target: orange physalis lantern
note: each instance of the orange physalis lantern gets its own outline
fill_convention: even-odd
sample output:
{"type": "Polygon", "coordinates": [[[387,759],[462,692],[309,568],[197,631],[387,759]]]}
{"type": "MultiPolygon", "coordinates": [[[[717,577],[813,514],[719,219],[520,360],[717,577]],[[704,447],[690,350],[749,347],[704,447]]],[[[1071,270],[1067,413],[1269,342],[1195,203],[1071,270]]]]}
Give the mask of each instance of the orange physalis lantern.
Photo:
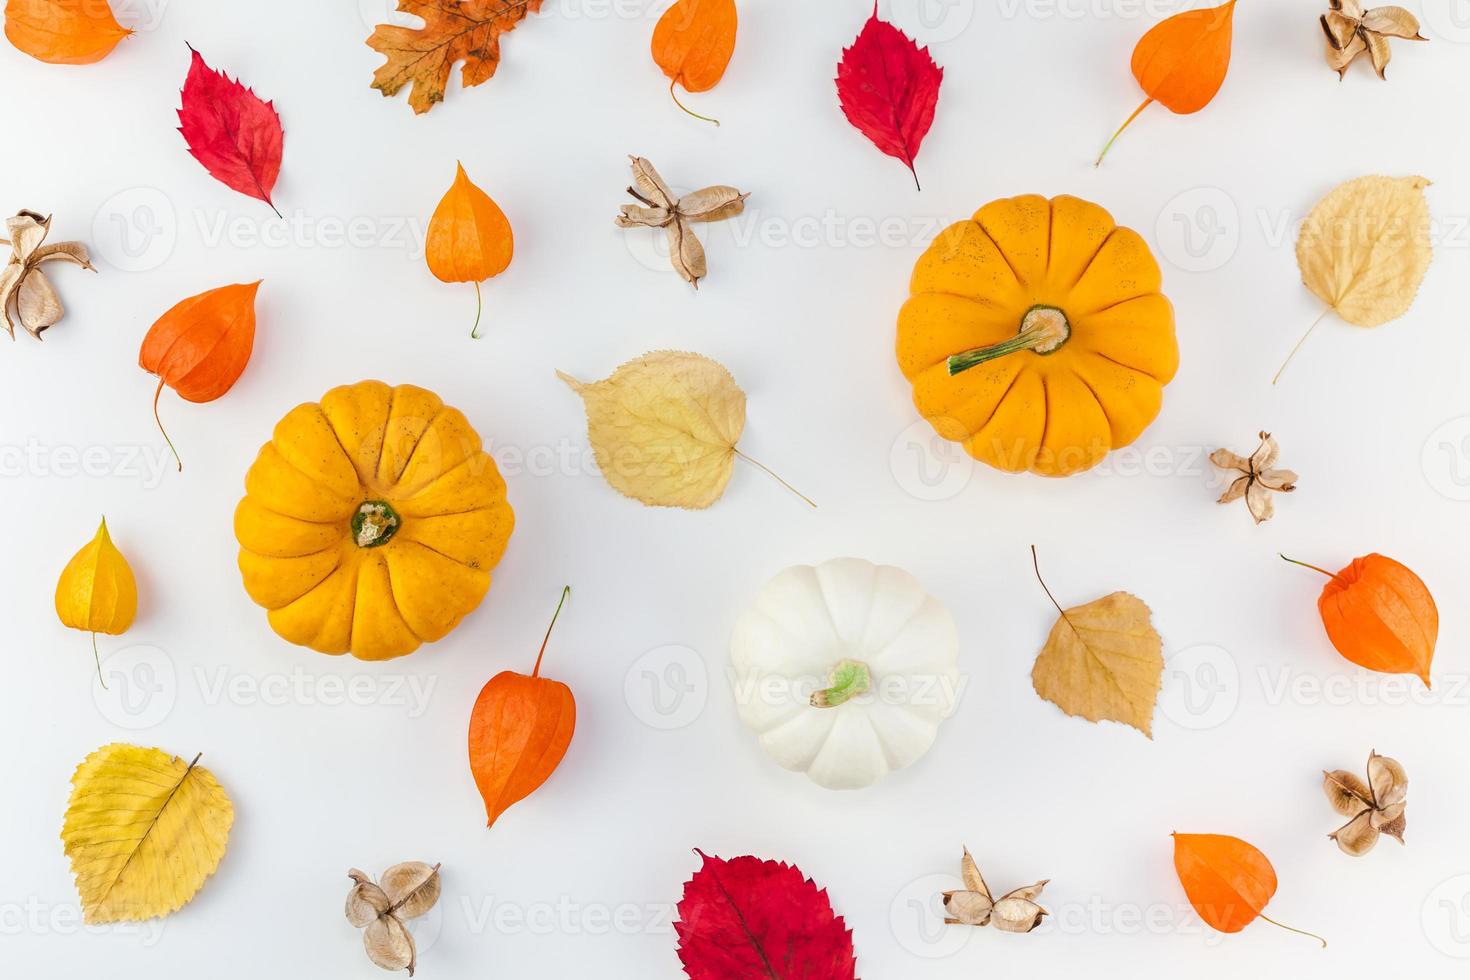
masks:
{"type": "Polygon", "coordinates": [[[426,237],[426,261],[431,272],[443,282],[474,282],[477,298],[477,312],[471,337],[478,339],[478,329],[482,308],[480,283],[503,272],[512,260],[514,245],[512,228],[505,214],[491,197],[470,181],[462,165],[457,164],[457,174],[451,187],[438,204],[428,225],[426,237]]]}

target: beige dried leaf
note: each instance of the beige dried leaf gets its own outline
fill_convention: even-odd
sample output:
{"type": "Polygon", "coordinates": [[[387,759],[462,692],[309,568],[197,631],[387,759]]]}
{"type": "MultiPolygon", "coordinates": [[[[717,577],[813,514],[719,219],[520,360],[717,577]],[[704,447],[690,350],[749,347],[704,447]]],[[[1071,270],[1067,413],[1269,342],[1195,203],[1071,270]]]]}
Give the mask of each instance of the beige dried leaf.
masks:
{"type": "Polygon", "coordinates": [[[1295,490],[1298,477],[1294,471],[1274,468],[1280,449],[1270,433],[1262,431],[1258,434],[1261,441],[1255,452],[1247,459],[1224,449],[1215,450],[1209,457],[1213,464],[1223,469],[1236,471],[1243,474],[1232,482],[1218,499],[1218,503],[1227,504],[1244,497],[1250,514],[1258,525],[1270,519],[1274,514],[1273,492],[1291,492],[1295,490]]]}
{"type": "Polygon", "coordinates": [[[982,927],[990,924],[1004,932],[1026,933],[1035,929],[1048,912],[1036,902],[1048,881],[1044,880],[1013,890],[997,900],[993,899],[974,859],[966,847],[962,859],[962,877],[966,889],[942,892],[942,900],[946,914],[945,923],[982,927]]]}
{"type": "Polygon", "coordinates": [[[1293,357],[1329,312],[1335,312],[1345,321],[1356,326],[1376,327],[1403,316],[1412,305],[1432,259],[1430,235],[1431,216],[1424,190],[1431,182],[1419,176],[1397,178],[1368,176],[1351,180],[1334,189],[1313,208],[1300,230],[1295,252],[1305,286],[1329,307],[1296,344],[1272,382],[1278,381],[1293,357]]]}
{"type": "Polygon", "coordinates": [[[1151,738],[1151,725],[1164,667],[1161,638],[1152,626],[1150,608],[1140,599],[1126,592],[1115,592],[1086,604],[1064,610],[1041,579],[1034,546],[1032,552],[1037,578],[1060,614],[1033,666],[1032,683],[1039,696],[1057,705],[1067,714],[1093,721],[1110,720],[1133,726],[1151,738]]]}
{"type": "Polygon", "coordinates": [[[441,891],[440,864],[430,865],[423,862],[404,862],[386,869],[377,884],[356,868],[347,873],[354,883],[347,898],[345,912],[349,923],[365,930],[363,936],[364,947],[371,961],[378,966],[389,971],[406,970],[412,977],[416,966],[416,949],[414,941],[404,922],[425,914],[437,903],[441,891]]]}
{"type": "Polygon", "coordinates": [[[1344,320],[1357,326],[1376,327],[1402,316],[1412,304],[1431,261],[1430,214],[1424,190],[1431,182],[1420,176],[1397,178],[1369,176],[1350,181],[1333,190],[1312,210],[1302,228],[1297,243],[1297,257],[1305,285],[1344,320]]]}
{"type": "Polygon", "coordinates": [[[588,384],[559,371],[556,375],[584,400],[589,438],[598,465],[609,484],[623,494],[650,505],[702,509],[718,501],[730,479],[737,455],[766,470],[737,449],[745,423],[745,395],[727,369],[710,358],[687,352],[656,351],[623,364],[607,379],[588,384]]]}
{"type": "Polygon", "coordinates": [[[1352,62],[1366,51],[1379,77],[1386,79],[1386,68],[1392,56],[1388,38],[1397,38],[1424,41],[1417,18],[1409,10],[1396,6],[1384,6],[1365,10],[1358,0],[1329,0],[1331,9],[1319,19],[1325,36],[1328,63],[1342,78],[1352,62]]]}
{"type": "Polygon", "coordinates": [[[1360,856],[1372,850],[1381,835],[1391,836],[1403,844],[1408,779],[1404,768],[1396,760],[1380,755],[1371,751],[1367,766],[1367,782],[1343,770],[1324,773],[1324,792],[1336,812],[1352,819],[1329,836],[1345,854],[1360,856]]]}
{"type": "Polygon", "coordinates": [[[707,275],[707,262],[702,244],[692,230],[689,223],[718,221],[739,214],[748,195],[726,185],[716,185],[692,192],[676,199],[651,162],[644,158],[631,156],[633,183],[627,191],[644,205],[622,205],[614,222],[620,227],[652,227],[665,229],[672,266],[683,278],[697,289],[699,281],[707,275]]]}
{"type": "Polygon", "coordinates": [[[13,304],[21,325],[37,339],[41,339],[41,333],[64,316],[64,308],[53,286],[40,268],[43,263],[54,260],[65,260],[95,272],[84,245],[78,242],[59,243],[48,246],[42,245],[50,229],[51,217],[24,210],[5,222],[8,237],[0,242],[11,246],[10,256],[0,273],[0,317],[13,340],[15,333],[11,310],[13,304]]]}

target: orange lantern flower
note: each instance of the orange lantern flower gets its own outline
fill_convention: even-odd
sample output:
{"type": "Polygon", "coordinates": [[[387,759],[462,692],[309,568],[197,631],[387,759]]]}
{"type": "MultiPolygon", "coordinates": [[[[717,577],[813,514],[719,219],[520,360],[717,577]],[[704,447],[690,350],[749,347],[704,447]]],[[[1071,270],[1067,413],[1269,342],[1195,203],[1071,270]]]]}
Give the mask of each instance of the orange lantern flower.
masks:
{"type": "Polygon", "coordinates": [[[1430,670],[1438,634],[1438,609],[1426,585],[1413,571],[1393,559],[1374,553],[1354,560],[1335,574],[1317,566],[1282,556],[1286,561],[1321,572],[1330,578],[1319,596],[1318,607],[1330,642],[1345,659],[1370,670],[1388,673],[1413,673],[1430,687],[1430,670]]]}
{"type": "Polygon", "coordinates": [[[503,272],[512,260],[514,245],[512,228],[505,214],[492,198],[469,179],[462,165],[457,164],[457,174],[451,187],[438,204],[428,225],[426,239],[426,261],[431,272],[443,282],[474,282],[477,298],[477,312],[471,337],[477,339],[482,307],[480,283],[503,272]]]}
{"type": "Polygon", "coordinates": [[[1177,875],[1191,904],[1206,924],[1224,933],[1237,933],[1258,918],[1285,930],[1316,938],[1325,949],[1327,942],[1319,936],[1284,925],[1265,915],[1263,910],[1277,891],[1277,878],[1271,862],[1259,849],[1239,838],[1223,835],[1174,833],[1174,861],[1177,875]]]}
{"type": "Polygon", "coordinates": [[[693,112],[680,102],[674,90],[675,84],[681,84],[688,92],[695,93],[711,90],[721,79],[734,52],[738,27],[738,13],[734,0],[679,0],[660,17],[651,40],[651,56],[670,79],[669,93],[676,105],[690,116],[719,125],[718,120],[693,112]]]}
{"type": "Polygon", "coordinates": [[[1209,104],[1222,86],[1231,62],[1235,0],[1230,0],[1219,7],[1187,11],[1165,19],[1144,35],[1133,52],[1130,69],[1148,97],[1109,140],[1095,163],[1099,166],[1118,136],[1155,100],[1176,114],[1193,114],[1209,104]]]}

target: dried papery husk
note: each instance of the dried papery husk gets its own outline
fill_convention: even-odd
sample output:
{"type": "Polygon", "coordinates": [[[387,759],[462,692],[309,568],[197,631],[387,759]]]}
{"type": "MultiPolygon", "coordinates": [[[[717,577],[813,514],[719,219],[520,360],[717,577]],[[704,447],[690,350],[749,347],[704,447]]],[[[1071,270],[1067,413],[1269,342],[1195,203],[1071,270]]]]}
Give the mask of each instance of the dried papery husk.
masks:
{"type": "Polygon", "coordinates": [[[990,925],[1001,931],[1016,933],[1027,933],[1035,929],[1048,912],[1036,902],[1049,880],[1045,879],[1013,890],[996,901],[992,899],[991,892],[970,852],[965,848],[962,859],[962,878],[966,890],[945,891],[942,895],[946,924],[970,925],[980,927],[990,925]]]}
{"type": "Polygon", "coordinates": [[[416,949],[412,936],[405,925],[395,915],[387,914],[376,919],[367,926],[363,939],[366,952],[374,964],[388,971],[406,970],[411,978],[414,974],[416,963],[416,949]]]}
{"type": "Polygon", "coordinates": [[[356,883],[347,896],[345,911],[346,917],[353,926],[363,928],[387,912],[392,903],[384,891],[359,870],[353,868],[348,875],[356,883]]]}
{"type": "Polygon", "coordinates": [[[1349,856],[1362,856],[1373,849],[1381,835],[1391,836],[1402,844],[1406,821],[1407,775],[1402,765],[1393,759],[1371,752],[1367,765],[1367,782],[1343,769],[1324,773],[1324,791],[1334,810],[1350,820],[1328,836],[1349,856]]]}
{"type": "Polygon", "coordinates": [[[1402,765],[1393,759],[1382,756],[1375,752],[1370,755],[1367,767],[1369,782],[1375,804],[1380,808],[1401,802],[1406,798],[1408,786],[1408,778],[1402,765]]]}
{"type": "Polygon", "coordinates": [[[1324,774],[1324,790],[1330,803],[1339,814],[1348,817],[1355,817],[1372,806],[1371,792],[1366,784],[1357,776],[1344,770],[1337,770],[1324,774]]]}
{"type": "Polygon", "coordinates": [[[437,902],[440,896],[441,884],[438,864],[431,866],[423,862],[404,862],[391,867],[384,872],[380,879],[381,888],[391,903],[394,913],[403,919],[414,919],[428,912],[437,902]]]}
{"type": "Polygon", "coordinates": [[[354,883],[346,900],[345,915],[352,926],[365,927],[363,942],[368,956],[375,965],[390,971],[405,970],[412,976],[416,966],[416,948],[412,935],[403,922],[421,916],[434,907],[441,894],[440,866],[419,862],[403,862],[386,869],[377,884],[356,868],[347,873],[354,883]]]}

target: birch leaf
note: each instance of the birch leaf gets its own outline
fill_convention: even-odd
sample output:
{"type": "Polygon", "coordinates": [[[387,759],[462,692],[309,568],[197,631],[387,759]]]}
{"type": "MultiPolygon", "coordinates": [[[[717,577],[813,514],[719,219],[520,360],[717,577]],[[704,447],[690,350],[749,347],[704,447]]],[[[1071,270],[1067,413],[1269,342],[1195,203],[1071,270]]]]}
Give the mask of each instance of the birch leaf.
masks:
{"type": "Polygon", "coordinates": [[[1423,191],[1431,182],[1419,176],[1396,178],[1370,176],[1352,180],[1336,188],[1318,203],[1303,224],[1297,242],[1297,257],[1304,284],[1328,306],[1292,349],[1271,383],[1277,383],[1293,358],[1326,316],[1335,311],[1345,322],[1362,327],[1376,327],[1402,316],[1411,307],[1432,258],[1429,205],[1423,191]]]}
{"type": "Polygon", "coordinates": [[[1357,326],[1376,327],[1402,316],[1411,306],[1431,262],[1430,215],[1424,189],[1431,182],[1419,176],[1399,178],[1368,176],[1347,182],[1328,194],[1310,213],[1297,240],[1297,256],[1305,285],[1344,320],[1357,326]]]}
{"type": "Polygon", "coordinates": [[[233,819],[232,803],[213,775],[195,762],[187,764],[159,749],[116,743],[97,749],[80,764],[72,778],[73,788],[61,835],[81,899],[85,920],[88,924],[144,920],[172,913],[193,899],[223,857],[233,819]]]}
{"type": "Polygon", "coordinates": [[[1151,738],[1151,724],[1164,666],[1161,638],[1152,625],[1149,607],[1140,599],[1126,592],[1115,592],[1080,606],[1063,610],[1042,583],[1060,614],[1033,666],[1032,679],[1036,693],[1069,714],[1092,721],[1111,720],[1130,725],[1151,738]]]}
{"type": "Polygon", "coordinates": [[[736,448],[744,429],[746,397],[727,369],[714,360],[691,352],[657,351],[623,364],[608,379],[586,384],[558,370],[557,376],[582,398],[587,416],[589,437],[597,463],[608,483],[621,493],[649,505],[700,509],[710,507],[723,493],[732,473],[737,455],[764,469],[736,448]]]}

